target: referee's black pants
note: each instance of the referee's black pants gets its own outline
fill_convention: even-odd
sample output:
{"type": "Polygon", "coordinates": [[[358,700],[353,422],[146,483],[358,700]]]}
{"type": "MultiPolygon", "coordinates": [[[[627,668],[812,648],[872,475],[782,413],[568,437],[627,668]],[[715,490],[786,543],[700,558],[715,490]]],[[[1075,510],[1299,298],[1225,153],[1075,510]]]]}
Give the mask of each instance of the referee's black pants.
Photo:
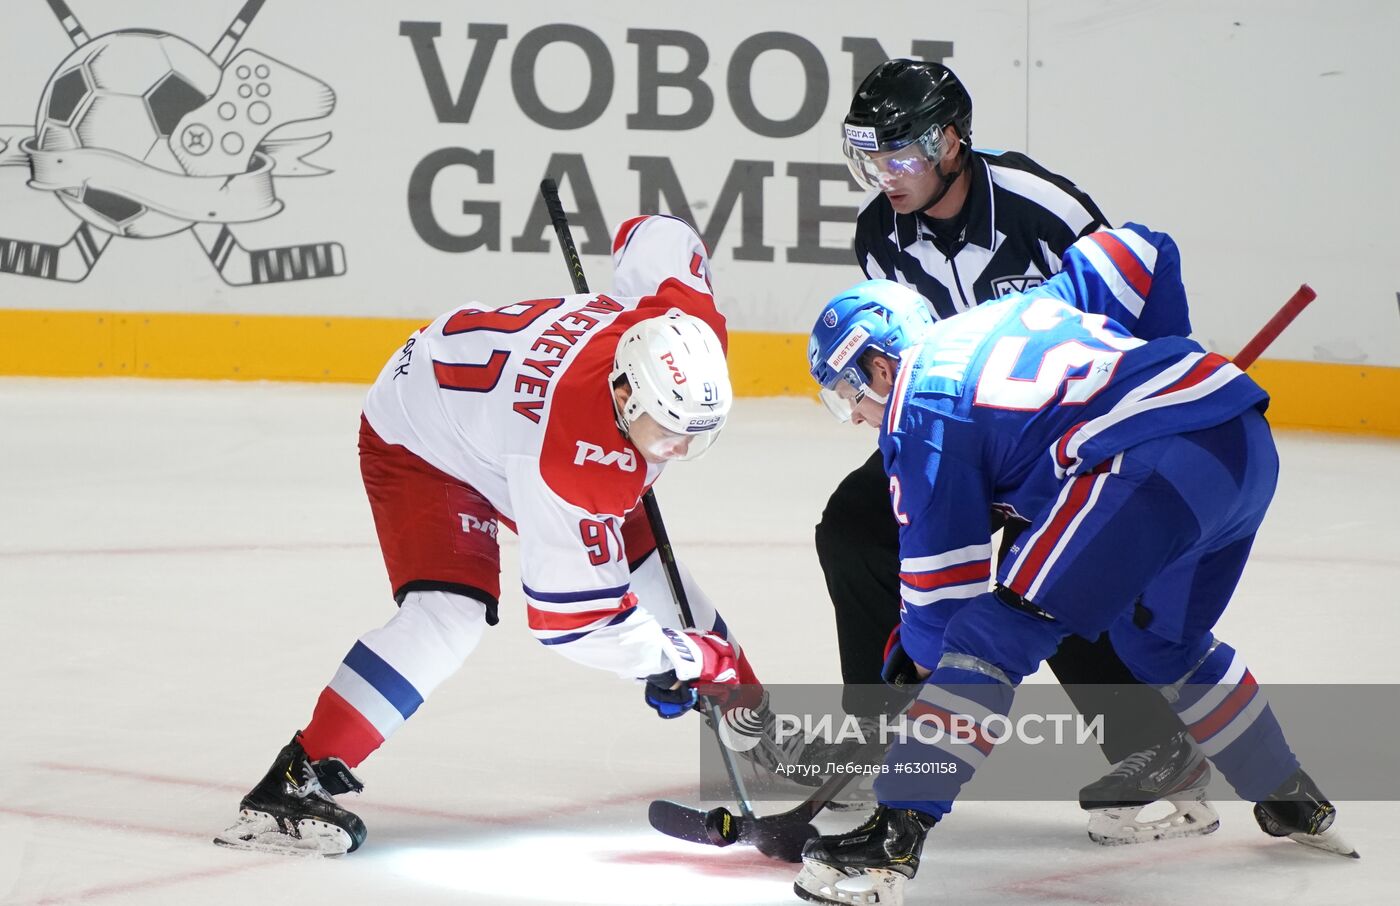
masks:
{"type": "MultiPolygon", "coordinates": [[[[816,529],[816,548],[834,610],[844,684],[880,685],[884,647],[893,628],[900,623],[898,527],[892,514],[881,454],[877,450],[866,462],[843,479],[831,497],[816,529]]],[[[1106,634],[1092,642],[1071,634],[1047,662],[1081,715],[1089,720],[1103,714],[1104,739],[1102,750],[1111,764],[1133,753],[1165,741],[1184,727],[1159,692],[1139,683],[1115,653],[1106,634]]],[[[862,714],[874,707],[887,708],[903,697],[892,689],[882,702],[873,700],[868,689],[847,698],[847,710],[862,714]]]]}

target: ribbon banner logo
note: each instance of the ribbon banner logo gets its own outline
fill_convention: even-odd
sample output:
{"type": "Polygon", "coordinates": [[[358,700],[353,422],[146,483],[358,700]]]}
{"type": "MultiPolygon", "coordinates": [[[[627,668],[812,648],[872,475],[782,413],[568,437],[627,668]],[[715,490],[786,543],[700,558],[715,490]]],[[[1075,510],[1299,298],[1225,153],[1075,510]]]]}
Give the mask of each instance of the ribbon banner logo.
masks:
{"type": "Polygon", "coordinates": [[[0,237],[0,272],[67,282],[84,281],[114,236],[149,239],[190,230],[221,277],[229,285],[265,284],[335,276],[345,273],[344,249],[336,241],[248,250],[239,243],[234,225],[270,219],[283,209],[274,186],[275,178],[319,176],[330,172],[304,159],[331,141],[331,133],[298,138],[271,138],[283,125],[325,118],[335,107],[335,92],[324,82],[253,49],[233,53],[265,0],[248,0],[209,53],[177,35],[145,29],[125,29],[90,38],[63,0],[46,0],[76,48],[54,71],[39,101],[32,135],[27,126],[0,126],[0,166],[29,166],[31,189],[50,192],[82,221],[66,244],[57,245],[0,237]]]}

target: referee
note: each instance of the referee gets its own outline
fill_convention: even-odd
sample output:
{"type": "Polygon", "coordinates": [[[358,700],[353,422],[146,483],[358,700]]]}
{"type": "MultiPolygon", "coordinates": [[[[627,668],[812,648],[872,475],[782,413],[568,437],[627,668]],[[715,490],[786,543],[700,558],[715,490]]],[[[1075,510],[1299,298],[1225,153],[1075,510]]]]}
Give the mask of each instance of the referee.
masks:
{"type": "MultiPolygon", "coordinates": [[[[873,191],[858,214],[853,250],[866,277],[889,279],[912,287],[927,300],[936,320],[1007,294],[1036,286],[1060,270],[1062,255],[1075,240],[1108,224],[1093,200],[1069,181],[1019,153],[982,151],[971,148],[972,98],[951,70],[939,64],[897,59],[880,64],[859,86],[844,124],[845,156],[858,183],[873,191]]],[[[1100,843],[1119,843],[1212,831],[1219,821],[1201,793],[1209,770],[1162,696],[1136,682],[1104,636],[1093,642],[1071,635],[1048,663],[1085,718],[1104,715],[1104,755],[1115,764],[1142,753],[1081,792],[1081,805],[1094,812],[1089,834],[1100,843]],[[1136,807],[1159,798],[1170,798],[1184,816],[1173,828],[1135,824],[1136,807]]],[[[879,450],[843,480],[833,493],[816,528],[816,547],[835,612],[844,684],[879,684],[886,641],[900,622],[899,540],[881,456],[879,450]]],[[[1027,523],[1013,514],[989,513],[990,531],[1004,527],[1003,551],[1027,523]]],[[[848,696],[848,711],[869,710],[868,694],[848,696]]]]}

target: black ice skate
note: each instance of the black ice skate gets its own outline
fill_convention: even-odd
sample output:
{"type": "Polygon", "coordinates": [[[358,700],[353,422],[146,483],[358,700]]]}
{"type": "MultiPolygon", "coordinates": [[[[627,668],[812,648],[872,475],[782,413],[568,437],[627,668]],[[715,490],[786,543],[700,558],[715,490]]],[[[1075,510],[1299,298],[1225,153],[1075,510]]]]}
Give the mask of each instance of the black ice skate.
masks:
{"type": "Polygon", "coordinates": [[[360,818],[337,804],[331,795],[363,790],[363,786],[339,758],[327,758],[311,763],[302,747],[299,733],[280,753],[266,776],[242,799],[238,822],[214,838],[216,844],[242,849],[300,855],[339,855],[356,850],[366,838],[366,827],[360,818]]]}
{"type": "Polygon", "coordinates": [[[1324,797],[1312,779],[1301,768],[1264,801],[1256,804],[1253,811],[1260,828],[1273,837],[1287,837],[1300,843],[1350,858],[1360,858],[1356,850],[1344,841],[1332,828],[1336,815],[1335,807],[1324,797]]]}
{"type": "Polygon", "coordinates": [[[865,823],[847,833],[820,837],[807,843],[803,851],[803,867],[794,884],[794,892],[804,900],[838,906],[902,906],[904,884],[917,873],[925,837],[936,821],[932,817],[912,810],[890,808],[880,805],[865,823]]]}
{"type": "Polygon", "coordinates": [[[1087,832],[1092,840],[1103,845],[1129,844],[1211,833],[1220,827],[1218,814],[1205,797],[1205,789],[1211,778],[1209,763],[1186,731],[1180,731],[1166,742],[1132,754],[1115,765],[1107,775],[1083,788],[1080,793],[1080,806],[1091,813],[1087,832]],[[1145,807],[1159,800],[1167,802],[1174,810],[1164,817],[1147,819],[1141,817],[1145,807]]]}

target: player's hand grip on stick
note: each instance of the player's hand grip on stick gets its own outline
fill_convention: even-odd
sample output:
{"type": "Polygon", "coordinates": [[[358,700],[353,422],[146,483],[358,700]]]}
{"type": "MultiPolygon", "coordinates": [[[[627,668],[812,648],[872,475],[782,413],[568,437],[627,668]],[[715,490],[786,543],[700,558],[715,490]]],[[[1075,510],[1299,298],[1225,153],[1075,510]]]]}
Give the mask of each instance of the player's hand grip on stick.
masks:
{"type": "Polygon", "coordinates": [[[682,633],[668,629],[663,630],[675,649],[672,659],[676,668],[647,678],[644,696],[647,704],[663,718],[669,719],[677,717],[692,709],[698,700],[697,686],[712,685],[730,685],[738,683],[737,666],[733,648],[729,642],[710,632],[687,631],[682,633]]]}
{"type": "Polygon", "coordinates": [[[918,665],[907,653],[902,645],[901,634],[901,625],[895,625],[886,643],[881,678],[887,684],[896,688],[905,688],[922,684],[924,677],[920,675],[918,665]]]}

